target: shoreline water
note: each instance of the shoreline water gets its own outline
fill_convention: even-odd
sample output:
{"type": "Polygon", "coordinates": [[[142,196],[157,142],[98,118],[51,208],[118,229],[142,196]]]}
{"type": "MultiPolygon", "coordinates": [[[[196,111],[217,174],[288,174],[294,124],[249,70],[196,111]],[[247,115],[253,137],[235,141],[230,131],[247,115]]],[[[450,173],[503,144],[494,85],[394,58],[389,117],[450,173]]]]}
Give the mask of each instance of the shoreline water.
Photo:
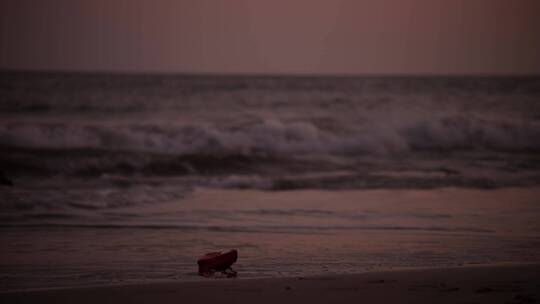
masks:
{"type": "Polygon", "coordinates": [[[38,292],[61,291],[112,288],[139,287],[149,287],[162,285],[191,283],[212,284],[214,282],[220,284],[229,281],[255,282],[269,280],[326,280],[336,278],[342,278],[383,275],[390,273],[436,272],[457,270],[462,269],[479,269],[504,268],[540,268],[540,262],[501,262],[489,264],[465,264],[453,266],[438,266],[394,267],[378,267],[375,265],[368,270],[346,273],[317,274],[297,275],[267,277],[263,276],[259,277],[243,277],[241,273],[235,277],[229,278],[218,273],[215,276],[207,277],[200,276],[196,271],[192,273],[193,277],[188,280],[177,280],[167,279],[143,282],[127,282],[105,283],[91,285],[77,286],[44,287],[7,290],[0,290],[0,295],[5,294],[32,293],[38,292]]]}
{"type": "MultiPolygon", "coordinates": [[[[5,245],[0,250],[1,290],[8,291],[18,289],[154,282],[166,280],[183,281],[197,280],[196,259],[207,252],[234,248],[239,250],[239,261],[233,266],[245,278],[262,278],[345,274],[393,269],[429,267],[447,267],[476,264],[495,264],[524,261],[535,263],[540,262],[539,211],[537,200],[540,187],[487,190],[455,188],[432,190],[295,191],[281,192],[267,192],[248,190],[199,189],[185,199],[149,205],[131,206],[101,211],[90,210],[89,224],[105,224],[111,220],[123,228],[103,228],[59,226],[17,227],[1,228],[0,242],[5,245]],[[200,225],[199,229],[169,228],[174,223],[200,225]],[[148,226],[126,227],[132,224],[144,224],[148,226]]],[[[35,217],[34,221],[69,221],[73,219],[35,217]]],[[[81,224],[79,216],[74,223],[81,224]]]]}
{"type": "Polygon", "coordinates": [[[177,303],[181,301],[204,303],[253,303],[264,303],[309,301],[313,303],[325,303],[329,301],[341,303],[358,303],[358,301],[394,303],[534,303],[540,299],[540,263],[531,265],[479,266],[472,266],[453,268],[438,268],[407,270],[400,270],[344,275],[253,279],[211,279],[193,282],[168,282],[60,289],[38,290],[33,291],[0,293],[0,301],[7,303],[73,303],[110,303],[114,302],[133,303],[177,303]]]}

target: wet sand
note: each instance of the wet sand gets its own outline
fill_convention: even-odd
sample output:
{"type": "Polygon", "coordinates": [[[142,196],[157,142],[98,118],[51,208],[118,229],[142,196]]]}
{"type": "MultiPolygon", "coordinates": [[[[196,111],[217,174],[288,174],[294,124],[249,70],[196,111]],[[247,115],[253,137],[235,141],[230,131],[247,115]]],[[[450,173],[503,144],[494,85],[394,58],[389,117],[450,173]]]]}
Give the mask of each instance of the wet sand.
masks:
{"type": "Polygon", "coordinates": [[[316,303],[536,303],[540,301],[540,265],[528,265],[510,266],[474,266],[470,267],[372,272],[352,275],[285,278],[251,279],[209,279],[204,281],[172,283],[167,282],[143,285],[126,285],[13,292],[0,294],[0,302],[5,303],[216,303],[295,303],[303,302],[316,303]]]}
{"type": "MultiPolygon", "coordinates": [[[[196,259],[206,252],[235,248],[239,251],[239,260],[234,266],[243,279],[328,275],[347,275],[356,273],[402,269],[461,267],[471,265],[496,265],[512,263],[540,263],[540,210],[538,206],[539,187],[487,190],[455,188],[426,190],[299,191],[269,192],[247,190],[199,189],[189,198],[154,204],[75,213],[81,217],[66,218],[55,210],[18,217],[17,225],[2,227],[0,237],[0,292],[41,288],[68,288],[125,284],[147,284],[166,281],[198,281],[196,259]]],[[[4,224],[9,225],[9,213],[4,224]]]]}

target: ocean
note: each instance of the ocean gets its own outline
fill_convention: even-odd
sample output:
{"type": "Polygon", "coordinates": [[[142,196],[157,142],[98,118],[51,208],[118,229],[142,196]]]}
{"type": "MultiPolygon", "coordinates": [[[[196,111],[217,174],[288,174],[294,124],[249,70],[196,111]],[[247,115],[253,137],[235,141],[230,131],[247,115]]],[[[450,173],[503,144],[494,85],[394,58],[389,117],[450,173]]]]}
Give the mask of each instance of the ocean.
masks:
{"type": "Polygon", "coordinates": [[[167,280],[197,280],[196,259],[208,251],[233,248],[239,249],[238,278],[317,275],[360,272],[381,269],[455,266],[481,264],[540,262],[540,77],[298,76],[156,75],[7,72],[0,72],[0,171],[14,186],[0,185],[0,289],[4,291],[24,289],[119,284],[167,280]]]}

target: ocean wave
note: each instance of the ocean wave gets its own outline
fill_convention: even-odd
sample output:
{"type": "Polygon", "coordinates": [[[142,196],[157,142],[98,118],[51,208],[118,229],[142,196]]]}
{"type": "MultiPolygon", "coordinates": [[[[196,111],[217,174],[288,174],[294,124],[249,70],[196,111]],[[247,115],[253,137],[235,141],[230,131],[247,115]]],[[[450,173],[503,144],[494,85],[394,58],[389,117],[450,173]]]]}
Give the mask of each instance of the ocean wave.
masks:
{"type": "MultiPolygon", "coordinates": [[[[110,201],[111,205],[119,205],[129,200],[140,201],[148,198],[140,193],[129,194],[137,189],[144,191],[165,185],[169,179],[179,186],[184,185],[231,189],[254,189],[266,191],[285,191],[307,189],[341,190],[352,189],[431,189],[445,187],[459,187],[485,189],[513,186],[525,186],[540,183],[537,159],[526,155],[522,157],[512,155],[513,161],[502,160],[498,164],[496,158],[490,165],[494,171],[482,167],[484,154],[467,156],[457,161],[462,165],[465,161],[470,166],[476,166],[474,172],[445,161],[452,169],[447,168],[439,161],[434,164],[417,160],[409,159],[412,163],[404,167],[403,164],[369,158],[349,160],[319,157],[312,158],[299,156],[288,158],[252,155],[210,155],[206,154],[184,155],[170,155],[84,149],[70,149],[64,150],[8,148],[4,147],[5,154],[0,155],[0,163],[4,171],[11,173],[17,187],[13,188],[15,192],[25,186],[24,178],[38,178],[40,184],[49,179],[53,183],[52,188],[71,177],[83,185],[75,185],[74,189],[109,188],[113,190],[96,197],[95,192],[90,196],[94,199],[110,201]]],[[[63,201],[62,196],[56,197],[54,191],[44,196],[41,194],[31,200],[41,201],[49,194],[55,196],[50,201],[63,201]]],[[[6,196],[12,190],[8,188],[3,192],[6,196]]]]}
{"type": "Polygon", "coordinates": [[[51,216],[55,217],[80,215],[79,212],[94,212],[102,210],[110,210],[139,205],[150,205],[184,198],[191,193],[192,189],[189,185],[171,181],[167,184],[152,184],[152,180],[139,184],[132,182],[129,187],[119,186],[117,181],[108,178],[98,179],[75,179],[47,178],[45,179],[34,179],[24,181],[14,187],[4,187],[0,193],[1,209],[4,215],[16,214],[34,217],[46,217],[51,216]]]}
{"type": "Polygon", "coordinates": [[[349,122],[342,122],[339,128],[328,129],[310,120],[288,122],[280,120],[261,120],[239,127],[230,127],[206,124],[160,125],[154,124],[118,124],[36,123],[14,122],[0,124],[0,145],[21,147],[59,149],[85,149],[122,150],[181,155],[206,154],[264,155],[331,154],[343,155],[356,154],[368,154],[375,155],[421,151],[485,150],[496,151],[540,151],[540,122],[532,120],[517,120],[494,118],[474,118],[464,115],[451,115],[431,114],[405,118],[397,117],[376,117],[355,123],[349,122]]]}
{"type": "MultiPolygon", "coordinates": [[[[5,147],[1,147],[5,153],[0,156],[0,163],[5,171],[20,176],[75,176],[83,178],[114,176],[122,176],[143,177],[160,176],[167,177],[195,175],[199,176],[216,175],[247,174],[257,172],[273,165],[278,165],[283,168],[287,168],[287,161],[265,156],[230,154],[191,154],[181,155],[146,153],[130,151],[115,151],[96,149],[54,149],[5,147]]],[[[236,183],[232,178],[229,185],[240,185],[240,178],[236,183]]],[[[122,180],[112,182],[122,186],[122,180]]],[[[300,161],[294,165],[299,166],[304,162],[300,161]]]]}

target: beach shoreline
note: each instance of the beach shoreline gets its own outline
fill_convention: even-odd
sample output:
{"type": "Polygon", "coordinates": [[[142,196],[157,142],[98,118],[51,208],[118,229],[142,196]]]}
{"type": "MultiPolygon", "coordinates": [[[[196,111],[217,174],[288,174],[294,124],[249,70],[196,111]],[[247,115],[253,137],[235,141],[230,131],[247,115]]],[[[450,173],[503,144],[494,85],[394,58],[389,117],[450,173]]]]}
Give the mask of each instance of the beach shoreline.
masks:
{"type": "Polygon", "coordinates": [[[540,300],[540,264],[508,265],[488,266],[484,265],[446,268],[431,268],[408,270],[397,270],[354,274],[273,278],[231,279],[211,279],[199,281],[169,282],[69,288],[5,292],[0,294],[0,301],[4,303],[114,303],[146,303],[150,302],[161,303],[195,302],[200,303],[264,303],[308,301],[312,303],[356,303],[360,301],[371,303],[533,303],[540,300]]]}
{"type": "MultiPolygon", "coordinates": [[[[97,212],[91,209],[87,227],[69,225],[80,224],[79,219],[62,223],[61,219],[44,219],[45,226],[28,227],[24,226],[4,227],[0,238],[2,244],[0,269],[3,275],[0,281],[0,292],[41,288],[54,288],[190,281],[198,281],[196,259],[205,253],[219,250],[238,249],[239,261],[232,267],[240,273],[240,279],[326,275],[342,275],[389,270],[478,265],[499,265],[503,263],[539,263],[538,221],[537,199],[540,189],[536,188],[509,188],[494,190],[455,189],[418,190],[310,191],[272,192],[207,189],[197,190],[190,198],[158,204],[127,207],[97,212]],[[198,224],[192,227],[169,226],[178,223],[182,225],[198,224]]],[[[28,214],[37,222],[42,217],[28,214]]]]}

